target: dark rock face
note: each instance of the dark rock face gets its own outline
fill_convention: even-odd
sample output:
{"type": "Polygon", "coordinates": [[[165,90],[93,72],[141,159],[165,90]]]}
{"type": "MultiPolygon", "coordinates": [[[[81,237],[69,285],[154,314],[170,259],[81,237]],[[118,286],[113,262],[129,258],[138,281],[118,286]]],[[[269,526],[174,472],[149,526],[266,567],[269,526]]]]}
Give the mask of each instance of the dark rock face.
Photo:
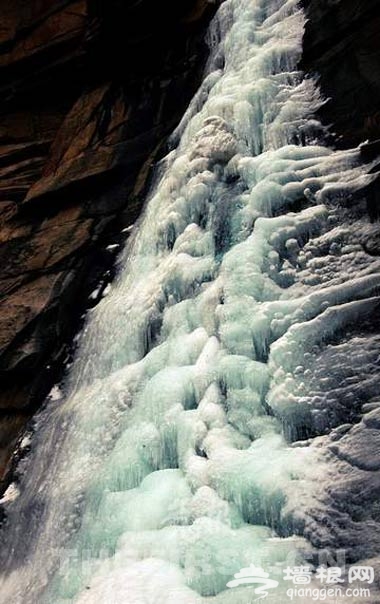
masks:
{"type": "Polygon", "coordinates": [[[217,5],[209,0],[167,0],[159,2],[147,0],[0,0],[2,23],[0,34],[0,251],[0,479],[5,473],[20,430],[52,385],[55,366],[60,364],[91,290],[104,274],[111,271],[114,257],[105,249],[108,243],[120,241],[120,231],[134,222],[140,211],[152,164],[164,152],[167,137],[180,120],[199,83],[207,53],[204,41],[204,31],[217,5]]]}
{"type": "MultiPolygon", "coordinates": [[[[302,0],[308,20],[305,33],[302,68],[318,78],[323,97],[328,99],[320,111],[320,118],[330,129],[332,144],[345,149],[369,141],[360,148],[363,162],[375,160],[380,154],[380,6],[378,0],[302,0]]],[[[325,442],[330,475],[313,505],[309,519],[303,530],[305,536],[319,549],[344,549],[348,561],[376,558],[380,545],[378,525],[378,501],[380,490],[379,453],[380,444],[379,425],[379,402],[374,391],[374,399],[361,407],[361,421],[354,424],[343,424],[331,432],[325,442]]],[[[355,336],[359,355],[379,334],[379,310],[377,306],[365,320],[362,315],[357,325],[350,326],[342,335],[346,341],[355,336]]],[[[365,192],[369,220],[374,221],[380,217],[380,198],[379,177],[365,192]]],[[[377,228],[372,237],[366,227],[363,233],[363,250],[371,256],[380,256],[380,240],[377,228]]],[[[346,393],[360,403],[360,383],[350,383],[346,393]]],[[[362,380],[370,379],[367,366],[361,366],[362,380]]],[[[338,404],[344,403],[345,395],[340,393],[338,404]]],[[[344,370],[338,369],[344,383],[344,370]]],[[[379,162],[372,171],[379,171],[379,162]]],[[[329,368],[324,375],[329,375],[329,368]]]]}
{"type": "Polygon", "coordinates": [[[344,147],[351,147],[368,140],[380,139],[380,10],[378,0],[301,0],[308,19],[304,41],[303,69],[317,76],[324,97],[329,100],[320,112],[325,125],[331,125],[331,131],[337,134],[337,143],[344,147]]]}

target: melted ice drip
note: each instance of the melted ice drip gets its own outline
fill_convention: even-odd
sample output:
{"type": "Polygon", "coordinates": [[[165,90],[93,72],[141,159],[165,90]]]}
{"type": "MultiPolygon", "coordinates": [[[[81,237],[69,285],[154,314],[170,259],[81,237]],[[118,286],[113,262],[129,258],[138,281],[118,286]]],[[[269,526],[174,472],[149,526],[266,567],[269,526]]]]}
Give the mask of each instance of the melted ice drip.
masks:
{"type": "MultiPolygon", "coordinates": [[[[343,356],[348,375],[363,359],[350,358],[350,342],[325,344],[338,330],[369,314],[378,302],[374,296],[380,284],[379,261],[360,249],[361,231],[372,228],[358,219],[354,230],[341,226],[341,221],[354,222],[347,205],[371,180],[359,163],[359,152],[334,152],[318,144],[322,126],[312,117],[321,102],[314,82],[297,71],[305,19],[295,0],[225,0],[210,32],[214,45],[205,80],[173,138],[179,146],[165,159],[145,213],[120,261],[121,271],[111,291],[90,315],[66,388],[66,401],[54,400],[38,417],[34,451],[27,462],[21,497],[6,504],[9,521],[8,540],[14,546],[2,592],[9,603],[137,604],[222,602],[230,604],[247,601],[246,587],[228,590],[225,584],[244,566],[271,566],[272,576],[280,581],[281,570],[309,548],[301,537],[313,501],[317,499],[327,462],[318,446],[292,447],[282,434],[296,441],[327,432],[344,421],[348,410],[338,391],[340,377],[315,375],[316,358],[326,370],[343,356]]],[[[375,363],[380,342],[374,337],[363,362],[375,363]]],[[[281,585],[271,601],[284,602],[281,585]]]]}

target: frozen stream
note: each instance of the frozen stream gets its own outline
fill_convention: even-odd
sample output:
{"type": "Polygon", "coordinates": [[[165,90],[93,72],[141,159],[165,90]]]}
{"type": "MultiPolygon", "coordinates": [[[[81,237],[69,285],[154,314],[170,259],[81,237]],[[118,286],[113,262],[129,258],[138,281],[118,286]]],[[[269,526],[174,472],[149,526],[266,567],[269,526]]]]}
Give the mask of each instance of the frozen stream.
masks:
{"type": "Polygon", "coordinates": [[[369,498],[368,476],[377,476],[380,465],[364,469],[358,462],[364,445],[380,450],[378,409],[380,336],[367,328],[379,304],[380,260],[362,246],[378,228],[367,221],[363,194],[373,178],[360,162],[359,150],[336,152],[322,145],[323,129],[313,115],[322,102],[316,85],[298,70],[305,18],[296,0],[226,0],[221,6],[209,32],[211,55],[204,81],[172,139],[174,149],[161,165],[144,213],[120,259],[120,272],[109,293],[89,316],[61,396],[55,396],[37,418],[29,456],[21,464],[21,483],[7,491],[5,505],[8,521],[3,531],[1,602],[11,604],[247,604],[255,599],[247,586],[229,588],[225,586],[241,568],[254,564],[267,570],[280,584],[267,601],[286,604],[284,566],[315,562],[317,552],[343,548],[352,561],[374,556],[380,541],[375,510],[360,518],[352,512],[358,491],[369,498]],[[331,490],[346,484],[343,500],[331,490]],[[369,412],[359,423],[363,404],[369,412]]]}

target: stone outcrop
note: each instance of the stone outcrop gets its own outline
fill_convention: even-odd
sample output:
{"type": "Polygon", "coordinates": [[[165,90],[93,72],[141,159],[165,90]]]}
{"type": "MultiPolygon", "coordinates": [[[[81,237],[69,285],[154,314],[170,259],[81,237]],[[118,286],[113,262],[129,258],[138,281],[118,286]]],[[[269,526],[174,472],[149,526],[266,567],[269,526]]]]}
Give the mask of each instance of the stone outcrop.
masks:
{"type": "Polygon", "coordinates": [[[92,289],[112,272],[114,256],[107,248],[108,244],[121,242],[121,231],[134,222],[139,213],[153,163],[164,153],[167,138],[181,118],[199,83],[207,53],[203,33],[217,5],[209,0],[121,0],[0,0],[2,23],[0,31],[0,440],[0,477],[5,474],[20,430],[51,387],[92,289]]]}

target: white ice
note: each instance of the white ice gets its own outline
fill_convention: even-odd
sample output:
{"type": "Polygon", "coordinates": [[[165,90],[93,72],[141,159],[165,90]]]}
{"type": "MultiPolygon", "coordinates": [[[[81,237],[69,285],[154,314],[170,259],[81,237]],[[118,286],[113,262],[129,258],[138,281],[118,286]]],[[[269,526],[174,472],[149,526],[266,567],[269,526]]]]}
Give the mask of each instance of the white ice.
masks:
{"type": "MultiPolygon", "coordinates": [[[[345,350],[325,347],[324,339],[373,310],[380,282],[379,261],[362,250],[361,235],[370,227],[359,220],[354,230],[341,222],[347,200],[357,196],[373,179],[360,164],[359,151],[335,152],[322,145],[323,129],[314,116],[322,101],[315,83],[298,70],[305,17],[295,0],[226,0],[220,7],[210,34],[213,46],[204,82],[172,139],[179,144],[162,163],[145,212],[119,260],[120,272],[110,292],[89,315],[74,364],[64,385],[66,401],[55,400],[38,416],[32,456],[24,462],[25,478],[20,487],[28,494],[8,504],[9,523],[23,527],[28,515],[36,518],[26,563],[10,564],[1,591],[11,604],[163,604],[246,603],[246,588],[228,589],[225,585],[241,567],[263,564],[279,579],[284,566],[308,556],[312,549],[300,536],[307,512],[323,486],[327,463],[318,446],[292,447],[283,434],[293,440],[338,424],[340,416],[323,418],[321,376],[314,376],[312,360],[320,357],[325,368],[345,350]]],[[[9,533],[15,550],[22,548],[22,528],[9,533]]],[[[372,363],[380,344],[375,340],[365,354],[372,363]]],[[[272,602],[285,602],[282,583],[272,602]]]]}

